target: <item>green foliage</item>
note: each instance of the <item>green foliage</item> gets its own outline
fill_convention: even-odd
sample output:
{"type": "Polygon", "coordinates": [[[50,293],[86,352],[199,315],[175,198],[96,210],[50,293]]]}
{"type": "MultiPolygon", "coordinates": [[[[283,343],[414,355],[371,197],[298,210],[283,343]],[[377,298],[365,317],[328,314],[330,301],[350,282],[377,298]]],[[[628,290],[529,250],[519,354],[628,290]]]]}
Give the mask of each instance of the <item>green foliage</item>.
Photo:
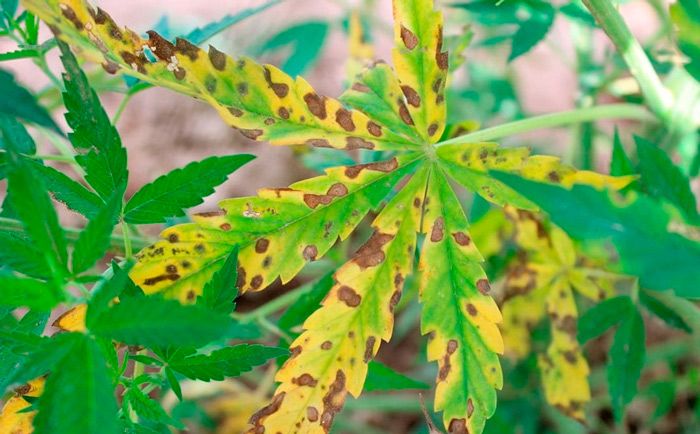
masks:
{"type": "Polygon", "coordinates": [[[283,348],[266,347],[255,345],[240,344],[214,351],[208,354],[187,354],[180,353],[175,357],[168,359],[168,365],[175,371],[189,378],[205,381],[215,380],[220,381],[227,377],[236,377],[258,365],[265,363],[269,359],[285,355],[289,352],[283,348]]]}
{"type": "Polygon", "coordinates": [[[673,289],[678,296],[696,299],[700,297],[700,290],[696,284],[697,266],[700,260],[700,242],[692,238],[694,229],[676,221],[671,213],[648,197],[632,192],[624,198],[616,197],[605,191],[600,191],[588,186],[577,185],[570,190],[553,185],[530,181],[506,174],[497,174],[496,177],[531,200],[548,213],[554,222],[575,238],[596,240],[611,239],[620,255],[622,269],[625,273],[639,276],[641,285],[646,288],[658,290],[673,289]],[[660,256],[659,252],[674,252],[660,256]]]}
{"type": "Polygon", "coordinates": [[[645,338],[644,323],[640,313],[636,308],[631,308],[626,315],[622,316],[619,326],[610,349],[607,375],[612,404],[615,416],[618,421],[623,419],[625,406],[635,397],[637,391],[637,384],[639,380],[645,357],[645,338]]]}
{"type": "Polygon", "coordinates": [[[428,384],[418,381],[399,373],[385,365],[376,361],[371,361],[368,366],[368,373],[364,389],[369,392],[376,391],[405,390],[410,388],[411,390],[420,389],[424,390],[431,388],[428,384]]]}
{"type": "Polygon", "coordinates": [[[121,299],[119,303],[104,311],[94,322],[91,329],[96,335],[112,339],[132,345],[144,345],[149,347],[174,345],[185,346],[202,346],[223,336],[230,322],[227,316],[195,305],[191,306],[184,306],[176,301],[149,297],[128,297],[121,299]]]}
{"type": "Polygon", "coordinates": [[[36,102],[36,98],[25,88],[16,82],[14,76],[10,73],[0,68],[0,94],[4,95],[0,101],[0,114],[19,118],[38,125],[49,128],[58,134],[62,134],[60,129],[53,120],[47,111],[36,102]]]}
{"type": "Polygon", "coordinates": [[[318,59],[328,34],[329,26],[327,22],[321,21],[310,21],[295,25],[290,27],[276,34],[262,44],[260,49],[260,53],[264,53],[279,50],[283,48],[291,48],[291,52],[281,66],[282,70],[291,76],[295,77],[307,71],[318,59]]]}
{"type": "Polygon", "coordinates": [[[678,31],[677,36],[679,47],[688,58],[688,62],[685,66],[687,70],[696,80],[700,81],[700,6],[695,0],[680,0],[671,6],[670,11],[672,19],[678,31]]]}
{"type": "Polygon", "coordinates": [[[59,434],[90,434],[94,433],[115,434],[119,432],[116,418],[117,408],[110,376],[102,353],[94,341],[81,334],[72,334],[69,344],[71,349],[66,354],[52,369],[52,373],[47,379],[44,392],[39,400],[35,425],[37,432],[47,432],[59,434]]]}
{"type": "MultiPolygon", "coordinates": [[[[446,20],[431,0],[395,0],[393,66],[373,59],[379,26],[370,1],[342,13],[350,45],[345,91],[337,100],[320,95],[300,76],[317,64],[336,22],[300,21],[247,50],[279,61],[280,68],[198,47],[226,29],[281,2],[275,0],[219,18],[178,38],[165,19],[144,37],[116,24],[105,12],[79,0],[22,0],[0,0],[0,42],[10,47],[0,60],[28,59],[51,83],[36,93],[25,88],[6,70],[0,68],[0,180],[7,179],[0,217],[0,390],[6,393],[0,426],[14,433],[164,433],[196,426],[239,432],[370,432],[369,419],[378,431],[396,429],[396,420],[352,412],[396,412],[410,424],[441,419],[447,433],[576,433],[622,430],[626,408],[633,400],[655,400],[657,410],[637,420],[652,432],[663,418],[682,413],[689,432],[700,426],[700,417],[675,397],[694,397],[698,370],[684,368],[696,362],[700,312],[697,307],[700,254],[697,202],[693,189],[698,167],[698,88],[682,67],[697,78],[699,10],[692,1],[681,0],[670,9],[683,59],[667,55],[668,25],[641,50],[629,34],[623,53],[599,57],[598,24],[619,44],[625,22],[589,13],[579,0],[554,4],[543,0],[463,1],[442,6],[457,9],[446,20]],[[294,147],[295,154],[321,176],[220,203],[222,211],[183,216],[254,157],[250,155],[207,156],[136,187],[129,178],[126,147],[114,125],[133,95],[157,84],[205,101],[246,138],[294,147]],[[549,37],[553,50],[576,54],[565,62],[577,73],[576,110],[528,118],[518,70],[509,65],[549,37]],[[643,121],[630,159],[617,130],[612,140],[598,122],[620,117],[643,121]],[[611,141],[611,177],[573,168],[563,162],[581,156],[584,168],[596,167],[606,142],[611,141]],[[582,148],[561,149],[566,159],[534,154],[526,147],[500,147],[491,139],[542,147],[571,143],[582,148]],[[612,337],[605,377],[599,357],[586,360],[591,340],[608,332],[612,337]],[[510,137],[531,130],[572,125],[573,141],[547,135],[510,137]],[[549,35],[557,19],[567,19],[573,47],[562,46],[549,35]],[[112,121],[99,100],[105,90],[125,95],[112,121]],[[414,396],[435,377],[433,415],[414,396]],[[74,53],[126,77],[123,81],[83,66],[74,53]],[[47,57],[54,48],[61,53],[63,80],[57,78],[47,57]],[[649,91],[656,86],[673,117],[659,112],[649,91]],[[64,111],[70,131],[66,137],[51,117],[64,111]],[[671,369],[648,369],[642,390],[637,390],[643,367],[660,362],[671,369]],[[493,281],[506,285],[498,305],[489,293],[493,281]],[[372,359],[392,336],[380,355],[410,377],[372,359]],[[245,375],[245,379],[214,386],[195,382],[221,381],[245,375]],[[608,404],[607,389],[615,421],[601,420],[608,404]],[[611,97],[636,104],[596,105],[611,97]],[[158,242],[149,224],[166,225],[158,242]],[[640,105],[639,88],[658,120],[640,105]],[[263,296],[247,294],[269,287],[276,291],[263,296]],[[253,369],[269,362],[278,372],[253,369]],[[172,392],[181,402],[172,407],[167,394],[172,392]],[[416,341],[420,333],[428,336],[425,347],[416,341]],[[269,401],[247,421],[253,407],[269,401]],[[348,394],[356,398],[340,413],[348,394]],[[683,331],[664,335],[663,326],[683,331]],[[508,42],[509,53],[493,49],[508,42]],[[479,58],[460,71],[466,58],[479,58]]],[[[606,0],[584,0],[585,5],[609,5],[606,0]]],[[[653,2],[660,19],[666,22],[665,9],[653,2]]],[[[245,170],[267,171],[264,161],[245,170]]]]}
{"type": "Polygon", "coordinates": [[[169,173],[160,177],[151,183],[145,185],[127,202],[124,212],[125,221],[135,224],[162,223],[167,218],[183,216],[185,208],[190,208],[203,203],[203,198],[213,193],[215,187],[225,182],[228,176],[243,165],[252,160],[255,156],[242,154],[222,157],[211,157],[198,162],[193,162],[180,169],[176,169],[169,173]]]}

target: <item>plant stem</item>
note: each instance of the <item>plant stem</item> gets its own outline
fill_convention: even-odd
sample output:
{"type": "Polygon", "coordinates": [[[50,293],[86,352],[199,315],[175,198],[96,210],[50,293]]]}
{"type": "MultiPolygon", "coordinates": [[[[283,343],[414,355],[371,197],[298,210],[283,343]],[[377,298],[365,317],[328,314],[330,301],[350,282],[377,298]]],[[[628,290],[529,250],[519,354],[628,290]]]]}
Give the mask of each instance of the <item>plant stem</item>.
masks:
{"type": "MultiPolygon", "coordinates": [[[[121,229],[122,227],[123,245],[124,245],[125,257],[126,260],[130,260],[133,256],[133,252],[131,239],[128,226],[126,222],[122,220],[121,229]]],[[[122,218],[123,220],[123,215],[122,218]]]]}
{"type": "MultiPolygon", "coordinates": [[[[0,230],[19,232],[23,232],[24,230],[22,223],[18,220],[2,217],[0,217],[0,230]]],[[[130,241],[132,245],[132,249],[135,248],[139,250],[153,243],[153,241],[146,238],[136,237],[130,237],[130,241]]],[[[69,228],[64,228],[67,240],[75,242],[80,235],[81,231],[77,229],[69,228]]],[[[110,239],[112,248],[122,248],[124,244],[124,237],[117,235],[112,235],[110,239]]]]}
{"type": "Polygon", "coordinates": [[[665,88],[640,44],[634,37],[616,8],[609,0],[583,0],[584,3],[610,38],[627,65],[631,73],[638,82],[643,95],[651,110],[665,123],[670,124],[670,112],[674,101],[669,91],[665,88]]]}
{"type": "Polygon", "coordinates": [[[311,282],[288,292],[276,298],[252,311],[242,314],[236,315],[236,319],[242,322],[250,322],[269,315],[295,302],[304,294],[308,292],[312,289],[315,282],[311,282]]]}
{"type": "Polygon", "coordinates": [[[504,124],[481,130],[441,142],[434,145],[437,147],[454,144],[464,144],[492,140],[541,129],[557,127],[606,119],[628,119],[642,121],[653,122],[657,119],[647,111],[643,106],[634,104],[610,104],[536,116],[529,118],[504,124]]]}

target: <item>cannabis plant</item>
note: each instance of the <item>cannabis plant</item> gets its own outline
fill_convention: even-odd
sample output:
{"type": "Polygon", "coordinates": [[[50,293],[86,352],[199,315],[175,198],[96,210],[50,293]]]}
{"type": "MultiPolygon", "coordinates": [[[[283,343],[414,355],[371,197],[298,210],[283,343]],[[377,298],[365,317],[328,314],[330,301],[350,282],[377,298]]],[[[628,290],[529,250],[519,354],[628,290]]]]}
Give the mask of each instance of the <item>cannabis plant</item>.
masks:
{"type": "MultiPolygon", "coordinates": [[[[89,189],[40,162],[30,137],[16,119],[2,118],[3,160],[8,167],[9,200],[22,230],[4,237],[9,274],[2,277],[2,305],[32,309],[20,320],[7,313],[8,330],[2,336],[15,369],[3,378],[3,385],[28,383],[3,412],[3,422],[23,432],[79,433],[148,432],[181,426],[148,395],[157,388],[170,388],[179,398],[182,378],[207,381],[236,376],[271,358],[280,359],[274,394],[249,418],[248,433],[329,433],[349,394],[359,398],[382,343],[391,341],[396,312],[409,281],[416,283],[427,360],[436,364],[433,406],[448,433],[481,433],[497,408],[497,392],[505,385],[500,355],[520,360],[534,351],[546,401],[567,416],[583,421],[591,392],[582,344],[618,324],[608,372],[615,416],[621,419],[626,405],[634,396],[644,357],[644,322],[639,309],[640,298],[686,327],[689,320],[638,287],[634,275],[650,290],[673,289],[678,297],[697,298],[697,210],[686,176],[654,145],[638,139],[640,160],[661,162],[640,171],[644,185],[662,186],[656,192],[672,205],[662,208],[634,191],[641,180],[618,143],[613,176],[577,169],[552,156],[534,155],[528,147],[502,147],[490,140],[539,127],[612,118],[667,122],[673,137],[690,137],[697,125],[691,114],[679,123],[665,88],[639,71],[640,86],[655,117],[640,105],[618,104],[541,117],[480,131],[474,121],[448,124],[448,114],[458,109],[447,92],[451,70],[441,13],[430,0],[393,0],[393,62],[349,67],[353,81],[338,99],[320,95],[306,80],[247,57],[230,57],[212,46],[200,48],[201,40],[171,39],[151,29],[144,37],[116,23],[105,11],[80,0],[23,0],[22,4],[51,28],[63,57],[63,100],[76,162],[89,189]],[[260,190],[256,196],[225,199],[218,210],[192,215],[190,222],[167,227],[156,241],[132,255],[133,228],[181,216],[252,157],[244,155],[210,157],[164,175],[125,200],[127,153],[74,54],[100,64],[107,73],[134,77],[140,86],[157,85],[195,98],[213,107],[225,122],[249,139],[281,146],[297,146],[362,155],[366,162],[328,167],[322,175],[279,188],[260,190]],[[334,273],[298,322],[304,326],[279,348],[245,344],[229,345],[227,340],[255,338],[255,331],[234,312],[236,296],[288,282],[359,230],[371,215],[371,235],[334,273]],[[89,220],[70,250],[47,192],[89,220]],[[93,271],[107,249],[118,225],[126,254],[97,276],[93,271]],[[660,246],[683,256],[683,263],[655,273],[649,246],[660,246]],[[494,208],[471,230],[463,200],[465,190],[481,198],[474,201],[494,208]],[[620,266],[609,272],[610,251],[576,244],[567,234],[580,239],[608,239],[618,250],[620,266]],[[47,312],[66,302],[70,308],[54,323],[63,333],[41,338],[47,312]],[[497,304],[484,266],[506,277],[497,304]],[[71,389],[85,396],[82,412],[66,409],[63,401],[71,389]],[[544,321],[549,324],[546,348],[533,347],[533,330],[544,321]],[[577,298],[592,307],[579,318],[577,298]],[[493,268],[493,257],[509,258],[493,268]],[[113,385],[124,388],[116,401],[113,385]]],[[[592,16],[579,4],[567,13],[605,23],[620,16],[608,2],[588,1],[592,16]]],[[[514,58],[528,51],[547,31],[535,38],[513,40],[514,58]]],[[[632,64],[645,54],[634,45],[621,56],[632,64]]],[[[471,1],[464,9],[480,12],[500,5],[471,1]]],[[[349,25],[357,37],[363,28],[356,16],[349,25]]],[[[555,13],[545,2],[531,2],[544,8],[545,17],[555,13]]],[[[353,53],[367,53],[358,37],[353,53]]],[[[679,10],[693,17],[693,6],[679,10]]],[[[249,170],[264,170],[262,162],[249,170]]]]}

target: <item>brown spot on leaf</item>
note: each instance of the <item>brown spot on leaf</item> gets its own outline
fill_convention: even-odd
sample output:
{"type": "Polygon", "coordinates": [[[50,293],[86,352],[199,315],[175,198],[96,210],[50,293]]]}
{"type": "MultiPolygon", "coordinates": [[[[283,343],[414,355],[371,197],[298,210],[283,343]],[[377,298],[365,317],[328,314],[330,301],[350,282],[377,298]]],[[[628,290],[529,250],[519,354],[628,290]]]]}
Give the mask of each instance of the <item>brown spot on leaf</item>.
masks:
{"type": "Polygon", "coordinates": [[[364,149],[374,149],[375,145],[371,142],[365,139],[358,137],[346,137],[346,146],[347,150],[364,149]]]}
{"type": "Polygon", "coordinates": [[[64,4],[60,4],[60,8],[64,17],[67,19],[75,26],[77,30],[83,30],[84,26],[82,22],[77,16],[74,10],[69,6],[64,4]]]}
{"type": "Polygon", "coordinates": [[[257,429],[253,432],[259,432],[264,432],[264,422],[267,417],[277,412],[281,406],[285,396],[285,391],[280,393],[276,394],[268,405],[262,408],[252,415],[248,422],[256,428],[262,428],[262,431],[260,431],[257,429]]]}
{"type": "Polygon", "coordinates": [[[458,232],[451,233],[456,243],[462,246],[467,246],[470,244],[471,240],[469,236],[463,232],[460,231],[458,232]]]}
{"type": "Polygon", "coordinates": [[[472,316],[476,316],[478,313],[478,311],[474,304],[470,303],[467,303],[466,308],[468,313],[472,316]]]}
{"type": "Polygon", "coordinates": [[[464,418],[456,419],[456,418],[451,420],[448,426],[448,434],[469,434],[466,424],[466,420],[464,418]]]}
{"type": "Polygon", "coordinates": [[[413,126],[414,122],[406,105],[400,98],[398,102],[399,111],[399,115],[403,122],[409,126],[413,126]]]}
{"type": "Polygon", "coordinates": [[[212,65],[216,70],[223,71],[226,65],[226,55],[222,52],[218,50],[213,46],[209,45],[208,57],[212,65]]]}
{"type": "Polygon", "coordinates": [[[401,85],[401,89],[408,103],[414,107],[418,108],[421,104],[421,99],[419,95],[415,89],[410,86],[406,85],[401,85]]]}
{"type": "Polygon", "coordinates": [[[307,419],[311,422],[315,422],[317,421],[319,416],[318,411],[315,407],[311,406],[307,407],[307,419]]]}
{"type": "Polygon", "coordinates": [[[338,299],[344,302],[347,306],[352,307],[356,307],[360,304],[361,300],[361,296],[352,288],[346,285],[341,285],[338,290],[338,299]]]}
{"type": "Polygon", "coordinates": [[[438,124],[434,123],[428,127],[428,133],[431,137],[435,135],[439,127],[438,124]]]}
{"type": "Polygon", "coordinates": [[[332,148],[332,147],[328,140],[324,139],[308,139],[306,142],[307,145],[320,148],[332,148]]]}
{"type": "Polygon", "coordinates": [[[553,171],[552,171],[548,173],[547,177],[551,182],[558,183],[561,181],[561,177],[560,176],[557,172],[553,171]]]}
{"type": "Polygon", "coordinates": [[[319,204],[326,205],[331,203],[333,199],[338,197],[342,197],[348,194],[348,189],[344,184],[340,183],[336,183],[331,185],[325,195],[311,194],[310,193],[304,194],[303,199],[304,201],[310,208],[315,209],[319,204]]]}
{"type": "Polygon", "coordinates": [[[390,312],[394,312],[396,306],[400,300],[401,296],[401,291],[397,289],[392,295],[390,299],[389,306],[390,312]]]}
{"type": "Polygon", "coordinates": [[[159,59],[166,62],[170,62],[172,57],[175,55],[175,46],[171,42],[164,38],[159,34],[156,31],[150,30],[147,33],[149,38],[148,43],[150,48],[155,56],[159,59]]]}
{"type": "Polygon", "coordinates": [[[316,245],[308,245],[304,248],[303,252],[303,256],[306,261],[315,261],[317,257],[318,253],[318,249],[317,249],[316,245]]]}
{"type": "Polygon", "coordinates": [[[255,290],[259,289],[262,286],[263,282],[263,278],[261,275],[257,275],[252,278],[252,279],[250,283],[251,288],[255,290]]]}
{"type": "Polygon", "coordinates": [[[467,415],[470,419],[474,411],[474,406],[473,402],[471,398],[468,398],[467,403],[467,415]]]}
{"type": "Polygon", "coordinates": [[[231,224],[227,223],[223,223],[220,225],[220,229],[224,231],[230,231],[232,228],[231,224]]]}
{"type": "Polygon", "coordinates": [[[430,240],[433,242],[439,242],[443,239],[444,233],[444,218],[440,215],[435,221],[432,228],[430,240]]]}
{"type": "Polygon", "coordinates": [[[280,107],[278,110],[278,113],[279,117],[286,120],[289,119],[290,115],[290,114],[288,109],[284,107],[280,107]]]}
{"type": "Polygon", "coordinates": [[[481,294],[486,295],[488,294],[491,288],[488,280],[484,278],[480,279],[476,282],[476,287],[481,294]]]}
{"type": "Polygon", "coordinates": [[[264,134],[263,130],[259,129],[239,129],[239,130],[241,134],[249,139],[253,140],[257,140],[260,136],[264,134]]]}
{"type": "Polygon", "coordinates": [[[567,362],[571,364],[575,364],[577,359],[575,353],[572,351],[565,351],[563,354],[564,357],[567,362]]]}
{"type": "Polygon", "coordinates": [[[238,117],[242,117],[244,114],[244,112],[238,108],[234,107],[229,107],[228,110],[233,116],[238,117]]]}
{"type": "Polygon", "coordinates": [[[180,53],[186,56],[191,60],[194,61],[198,58],[200,49],[197,46],[182,38],[176,38],[175,49],[180,53]]]}
{"type": "Polygon", "coordinates": [[[109,74],[116,74],[119,70],[120,66],[118,64],[111,61],[106,61],[102,63],[101,64],[101,65],[105,71],[109,74]]]}
{"type": "Polygon", "coordinates": [[[261,238],[256,241],[255,247],[255,251],[260,254],[264,253],[266,252],[268,248],[270,243],[268,239],[264,238],[261,238]]]}
{"type": "Polygon", "coordinates": [[[348,109],[341,108],[336,111],[336,122],[345,130],[349,132],[354,131],[356,127],[352,118],[352,114],[348,109]]]}
{"type": "Polygon", "coordinates": [[[341,409],[345,399],[346,392],[345,388],[346,376],[342,370],[338,370],[334,381],[330,386],[327,393],[323,398],[323,411],[321,417],[320,424],[327,434],[330,430],[334,417],[341,409]]]}
{"type": "Polygon", "coordinates": [[[143,55],[139,56],[127,51],[122,51],[120,54],[125,63],[126,63],[134,69],[143,74],[147,73],[144,65],[148,62],[143,55]]]}
{"type": "Polygon", "coordinates": [[[287,96],[289,92],[289,86],[284,83],[276,83],[272,81],[270,68],[264,66],[264,76],[266,81],[268,85],[279,98],[283,98],[287,96]]]}
{"type": "Polygon", "coordinates": [[[436,62],[439,68],[444,71],[448,70],[449,62],[449,57],[447,52],[442,52],[443,38],[442,36],[443,32],[442,26],[440,26],[438,31],[439,35],[437,39],[436,54],[436,62]]]}
{"type": "Polygon", "coordinates": [[[364,170],[376,171],[381,172],[388,173],[397,169],[398,167],[398,161],[396,157],[391,159],[391,160],[373,163],[362,164],[353,166],[345,167],[345,174],[349,179],[354,179],[364,170]]]}
{"type": "Polygon", "coordinates": [[[147,278],[144,281],[144,285],[148,286],[152,286],[160,282],[168,280],[173,281],[179,280],[181,276],[178,274],[163,274],[158,276],[147,278]]]}
{"type": "Polygon", "coordinates": [[[237,282],[236,284],[237,288],[242,288],[245,286],[246,282],[246,270],[242,267],[239,266],[237,270],[237,282]]]}
{"type": "Polygon", "coordinates": [[[323,120],[327,118],[326,103],[326,98],[318,95],[314,93],[309,93],[304,96],[304,100],[306,103],[311,113],[318,118],[323,120]]]}
{"type": "Polygon", "coordinates": [[[402,40],[404,44],[409,50],[413,50],[418,44],[418,39],[416,35],[402,24],[400,30],[400,35],[402,40]]]}
{"type": "Polygon", "coordinates": [[[262,264],[263,268],[268,268],[272,262],[272,258],[270,256],[266,256],[263,261],[262,264]]]}
{"type": "Polygon", "coordinates": [[[324,350],[328,350],[332,348],[332,342],[327,340],[322,343],[320,347],[324,350]]]}
{"type": "Polygon", "coordinates": [[[385,254],[382,249],[382,247],[393,239],[394,235],[390,234],[386,234],[376,231],[371,237],[357,252],[353,260],[361,269],[377,266],[385,260],[385,254]]]}
{"type": "Polygon", "coordinates": [[[382,136],[382,130],[381,126],[376,123],[370,120],[367,124],[367,129],[370,134],[376,137],[378,137],[382,136]]]}
{"type": "Polygon", "coordinates": [[[166,266],[166,272],[172,274],[177,273],[177,267],[174,265],[171,264],[166,266]]]}
{"type": "Polygon", "coordinates": [[[442,87],[443,81],[442,77],[438,77],[434,82],[432,86],[432,88],[433,92],[438,93],[440,92],[442,87]]]}
{"type": "Polygon", "coordinates": [[[365,351],[363,356],[363,360],[366,364],[367,363],[373,358],[374,348],[374,344],[375,346],[376,338],[373,336],[371,336],[367,339],[365,347],[366,345],[365,351]]]}
{"type": "Polygon", "coordinates": [[[292,378],[292,383],[301,386],[311,387],[315,387],[317,385],[318,381],[309,374],[305,373],[296,378],[292,378]]]}
{"type": "Polygon", "coordinates": [[[168,235],[168,241],[171,243],[177,243],[179,240],[178,234],[172,233],[168,235]]]}

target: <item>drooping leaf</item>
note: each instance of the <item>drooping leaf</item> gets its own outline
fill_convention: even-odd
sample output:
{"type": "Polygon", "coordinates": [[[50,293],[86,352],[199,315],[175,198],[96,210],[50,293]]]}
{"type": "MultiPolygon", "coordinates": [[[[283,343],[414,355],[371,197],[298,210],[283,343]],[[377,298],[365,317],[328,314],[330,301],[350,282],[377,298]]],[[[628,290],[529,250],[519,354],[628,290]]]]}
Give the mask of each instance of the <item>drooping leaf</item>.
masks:
{"type": "Polygon", "coordinates": [[[415,199],[422,203],[428,171],[422,168],[384,209],[373,223],[375,233],[358,251],[354,258],[335,273],[336,282],[320,308],[304,322],[304,331],[291,345],[291,356],[274,378],[280,383],[270,404],[251,416],[249,433],[265,431],[287,431],[295,427],[301,432],[320,433],[328,431],[348,392],[357,397],[360,393],[367,374],[367,364],[378,351],[380,340],[389,340],[393,326],[393,309],[400,296],[405,276],[410,270],[416,239],[416,232],[420,220],[419,209],[413,206],[415,199]]]}
{"type": "Polygon", "coordinates": [[[252,155],[243,154],[220,157],[210,157],[198,162],[193,162],[182,168],[174,170],[150,183],[143,186],[127,203],[124,217],[125,221],[135,224],[161,223],[170,217],[179,217],[184,215],[183,209],[193,207],[202,203],[205,197],[213,193],[214,188],[226,181],[229,175],[254,158],[252,155]]]}
{"type": "Polygon", "coordinates": [[[102,10],[93,10],[84,0],[72,0],[59,4],[58,0],[25,0],[25,6],[44,20],[60,30],[60,39],[82,48],[85,55],[103,64],[109,71],[126,73],[147,82],[169,88],[191,96],[196,96],[216,108],[225,121],[238,129],[247,137],[280,145],[305,144],[313,146],[355,149],[393,149],[411,144],[392,133],[390,127],[378,124],[359,111],[346,109],[336,100],[318,95],[303,78],[293,79],[276,67],[259,65],[249,58],[231,58],[212,47],[206,52],[180,37],[172,44],[153,31],[148,32],[150,38],[146,41],[133,32],[120,27],[102,10]],[[144,52],[143,47],[148,47],[152,56],[144,52]],[[72,18],[66,19],[65,12],[72,18]]]}
{"type": "Polygon", "coordinates": [[[14,76],[6,70],[0,69],[0,93],[3,97],[0,101],[0,114],[18,118],[52,130],[61,135],[63,134],[46,109],[39,105],[35,96],[30,93],[27,89],[15,81],[14,76]]]}
{"type": "Polygon", "coordinates": [[[116,191],[123,191],[126,185],[128,174],[126,163],[126,149],[122,146],[120,137],[103,108],[97,95],[91,87],[85,74],[80,67],[75,57],[66,44],[59,41],[59,47],[61,51],[61,58],[65,71],[63,77],[65,88],[63,95],[64,104],[68,111],[65,116],[68,124],[73,130],[69,137],[75,149],[81,153],[75,159],[86,172],[85,179],[103,199],[108,200],[116,191]]]}
{"type": "Polygon", "coordinates": [[[286,349],[256,345],[241,344],[213,351],[209,354],[196,354],[168,360],[168,365],[175,371],[189,378],[204,381],[220,381],[228,377],[236,377],[248,371],[272,358],[282,356],[288,353],[286,349]]]}
{"type": "Polygon", "coordinates": [[[238,294],[236,286],[238,278],[238,248],[236,246],[226,259],[221,269],[215,273],[210,281],[205,284],[201,295],[196,302],[213,310],[224,313],[231,313],[235,308],[235,299],[238,294]]]}
{"type": "Polygon", "coordinates": [[[588,381],[589,367],[577,340],[577,326],[578,310],[574,297],[576,293],[594,301],[601,301],[614,293],[614,283],[622,277],[593,267],[588,259],[577,254],[573,243],[561,229],[549,225],[536,215],[507,208],[506,211],[515,226],[516,241],[522,250],[518,255],[518,260],[509,268],[505,283],[507,300],[503,308],[504,324],[504,339],[510,355],[524,357],[530,350],[532,330],[545,316],[549,317],[550,337],[546,351],[537,353],[537,361],[547,402],[571,417],[580,420],[584,418],[583,405],[592,398],[588,381]]]}
{"type": "Polygon", "coordinates": [[[84,335],[74,334],[75,343],[63,359],[57,363],[46,381],[44,392],[39,399],[38,410],[34,423],[36,432],[48,432],[56,434],[118,434],[117,415],[117,407],[112,384],[105,360],[96,343],[84,335]]]}
{"type": "Polygon", "coordinates": [[[345,239],[368,212],[377,207],[398,181],[414,168],[419,157],[410,154],[385,161],[354,166],[328,169],[326,175],[301,181],[285,189],[263,189],[258,196],[225,200],[219,204],[226,213],[195,216],[194,223],[172,227],[160,234],[163,240],[139,253],[139,261],[131,272],[132,279],[148,293],[160,292],[184,301],[193,299],[221,266],[235,244],[239,246],[238,286],[240,291],[262,290],[280,276],[284,283],[292,279],[307,263],[321,258],[338,239],[345,239]]]}
{"type": "Polygon", "coordinates": [[[694,222],[699,222],[696,200],[687,178],[671,160],[665,151],[643,138],[635,136],[639,161],[639,169],[642,177],[641,181],[652,196],[664,198],[682,210],[687,218],[694,222]]]}
{"type": "Polygon", "coordinates": [[[201,346],[223,336],[230,321],[227,316],[204,308],[200,306],[184,306],[174,300],[168,300],[152,297],[128,297],[103,312],[93,323],[90,330],[96,335],[132,345],[157,346],[177,345],[182,346],[201,346]]]}
{"type": "Polygon", "coordinates": [[[551,219],[574,238],[592,240],[611,239],[619,252],[622,269],[626,274],[639,276],[641,287],[658,290],[673,289],[678,296],[690,298],[700,298],[700,290],[697,285],[700,259],[700,242],[683,235],[692,235],[693,229],[673,220],[666,210],[647,197],[631,192],[621,199],[606,191],[600,191],[588,186],[576,185],[570,190],[557,186],[525,180],[513,175],[499,173],[494,176],[513,188],[534,202],[550,215],[551,219]],[[659,252],[674,252],[661,256],[659,252]]]}
{"type": "Polygon", "coordinates": [[[373,391],[388,391],[397,390],[420,389],[427,389],[431,388],[428,384],[418,381],[399,373],[385,365],[373,360],[368,363],[368,369],[367,378],[364,385],[364,391],[368,392],[373,391]]]}
{"type": "Polygon", "coordinates": [[[395,47],[393,51],[393,60],[401,90],[406,99],[409,115],[418,133],[423,140],[435,144],[441,136],[446,124],[445,86],[447,81],[448,61],[448,53],[443,51],[442,27],[443,21],[442,13],[434,10],[433,0],[407,0],[393,2],[395,47]]]}
{"type": "Polygon", "coordinates": [[[468,233],[468,223],[460,204],[443,172],[438,168],[433,168],[425,198],[429,203],[425,205],[422,232],[426,233],[420,261],[421,279],[420,300],[422,304],[421,332],[432,336],[428,344],[428,359],[438,362],[439,367],[436,385],[435,410],[443,412],[444,425],[452,432],[481,432],[487,419],[494,414],[496,406],[496,389],[502,388],[503,380],[498,354],[503,353],[503,340],[496,324],[501,321],[501,314],[493,299],[488,294],[490,287],[488,280],[480,264],[483,260],[468,233]]]}
{"type": "Polygon", "coordinates": [[[624,415],[625,406],[635,397],[637,390],[637,384],[639,380],[645,357],[645,334],[643,318],[637,309],[631,309],[626,317],[624,317],[616,333],[610,350],[607,371],[608,385],[611,397],[613,410],[616,420],[621,421],[624,415]]]}
{"type": "Polygon", "coordinates": [[[110,245],[110,241],[113,230],[118,220],[122,204],[122,196],[121,189],[119,188],[107,202],[88,223],[81,232],[74,246],[72,257],[72,270],[73,274],[79,274],[90,269],[99,259],[103,257],[110,245]]]}
{"type": "Polygon", "coordinates": [[[274,35],[263,44],[260,51],[263,53],[277,50],[281,48],[292,47],[291,52],[281,66],[282,70],[292,77],[295,77],[308,71],[318,59],[327,37],[329,26],[327,22],[323,21],[310,21],[291,26],[274,35]]]}
{"type": "Polygon", "coordinates": [[[671,18],[677,29],[677,34],[678,44],[681,50],[688,58],[685,68],[696,80],[700,81],[700,6],[695,0],[680,0],[670,6],[670,12],[671,18]]]}

